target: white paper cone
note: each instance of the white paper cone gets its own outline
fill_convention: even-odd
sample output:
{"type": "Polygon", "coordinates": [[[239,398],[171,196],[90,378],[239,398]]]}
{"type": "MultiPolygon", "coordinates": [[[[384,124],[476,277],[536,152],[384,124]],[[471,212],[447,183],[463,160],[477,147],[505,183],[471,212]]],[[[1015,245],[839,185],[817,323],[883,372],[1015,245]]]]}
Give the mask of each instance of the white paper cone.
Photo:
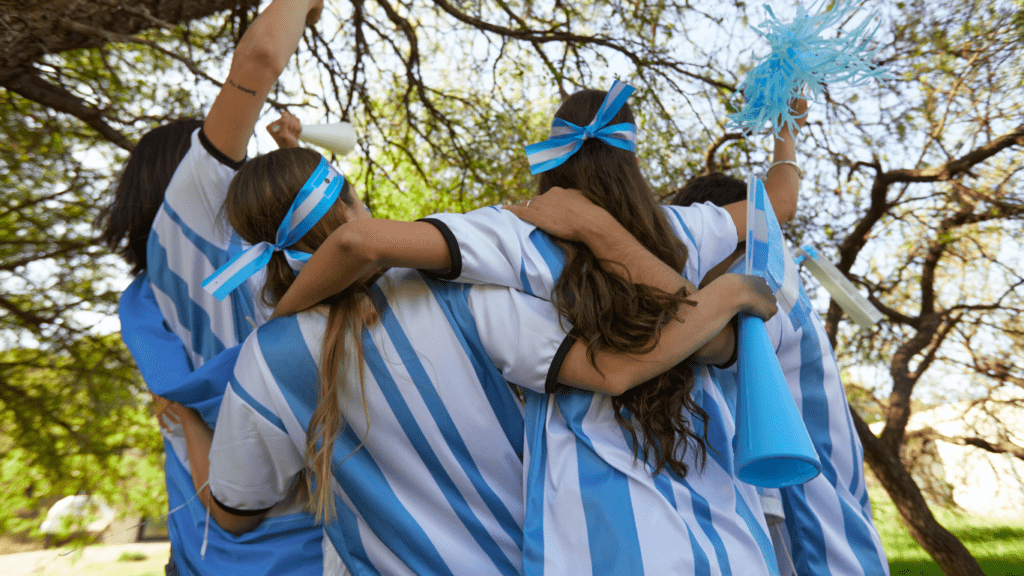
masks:
{"type": "Polygon", "coordinates": [[[356,144],[356,134],[351,124],[347,122],[337,122],[339,123],[318,124],[303,126],[299,139],[310,144],[318,146],[340,155],[346,155],[354,149],[356,144]]]}
{"type": "Polygon", "coordinates": [[[805,257],[803,263],[813,275],[829,293],[839,306],[849,315],[851,319],[863,328],[869,328],[881,320],[884,315],[869,302],[849,280],[830,262],[824,258],[819,258],[817,252],[811,250],[797,249],[797,255],[805,257]]]}

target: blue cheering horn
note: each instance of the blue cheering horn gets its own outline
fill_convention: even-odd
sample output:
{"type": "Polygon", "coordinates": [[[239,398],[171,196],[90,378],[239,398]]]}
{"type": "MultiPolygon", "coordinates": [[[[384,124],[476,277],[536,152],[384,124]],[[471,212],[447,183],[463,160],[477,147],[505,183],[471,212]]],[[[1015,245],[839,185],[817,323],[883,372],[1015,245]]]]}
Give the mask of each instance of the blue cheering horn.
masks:
{"type": "MultiPolygon", "coordinates": [[[[762,319],[741,313],[739,320],[737,372],[738,392],[736,412],[735,466],[740,480],[756,486],[778,488],[806,482],[821,473],[821,465],[789,388],[762,319]]],[[[794,265],[787,265],[788,256],[781,230],[762,183],[751,176],[748,188],[746,249],[746,272],[764,278],[780,300],[786,300],[786,294],[798,288],[798,277],[794,265]]]]}
{"type": "Polygon", "coordinates": [[[817,476],[821,470],[821,465],[791,394],[762,320],[742,313],[739,320],[738,388],[735,463],[738,476],[742,481],[756,486],[776,488],[803,483],[817,476]]]}

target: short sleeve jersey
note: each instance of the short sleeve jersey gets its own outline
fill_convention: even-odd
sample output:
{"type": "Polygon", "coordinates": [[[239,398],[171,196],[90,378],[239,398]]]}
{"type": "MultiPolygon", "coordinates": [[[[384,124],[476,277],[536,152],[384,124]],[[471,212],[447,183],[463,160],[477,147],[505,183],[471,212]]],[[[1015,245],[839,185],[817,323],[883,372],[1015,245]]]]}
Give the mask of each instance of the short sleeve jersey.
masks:
{"type": "Polygon", "coordinates": [[[223,208],[229,185],[241,163],[232,161],[212,145],[199,128],[192,136],[192,145],[178,167],[167,188],[164,201],[154,221],[147,248],[148,274],[158,303],[167,323],[189,350],[193,366],[197,367],[220,351],[240,343],[255,327],[266,321],[270,311],[257,296],[266,276],[259,272],[247,281],[244,289],[237,289],[223,301],[218,301],[201,287],[202,282],[245,246],[226,221],[223,208]]]}
{"type": "MultiPolygon", "coordinates": [[[[529,393],[526,400],[526,523],[524,531],[524,574],[775,574],[778,568],[756,490],[734,478],[730,443],[736,427],[721,392],[704,367],[695,371],[695,400],[710,414],[708,464],[702,471],[690,450],[690,474],[684,479],[667,472],[652,477],[646,463],[635,461],[628,435],[615,420],[610,396],[562,388],[548,395],[529,393]]],[[[450,244],[453,266],[448,277],[470,282],[488,282],[508,285],[548,299],[564,263],[562,253],[547,235],[500,208],[486,208],[463,215],[441,214],[424,219],[438,227],[450,244]]],[[[738,238],[730,215],[720,208],[707,204],[688,207],[663,207],[668,222],[689,253],[683,275],[697,286],[707,271],[735,250],[738,238]]]]}
{"type": "MultiPolygon", "coordinates": [[[[550,372],[559,370],[558,352],[567,337],[551,304],[507,288],[449,283],[425,278],[412,270],[391,270],[372,287],[371,299],[380,319],[361,333],[363,381],[351,340],[337,399],[342,425],[334,449],[333,479],[337,519],[325,527],[325,538],[349,571],[361,574],[520,574],[522,566],[523,496],[522,484],[523,408],[506,380],[532,390],[542,390],[550,372]]],[[[211,451],[210,487],[217,501],[236,510],[262,509],[282,499],[305,466],[306,437],[318,394],[318,379],[326,320],[324,311],[314,310],[267,323],[246,341],[223,403],[211,451]]]]}

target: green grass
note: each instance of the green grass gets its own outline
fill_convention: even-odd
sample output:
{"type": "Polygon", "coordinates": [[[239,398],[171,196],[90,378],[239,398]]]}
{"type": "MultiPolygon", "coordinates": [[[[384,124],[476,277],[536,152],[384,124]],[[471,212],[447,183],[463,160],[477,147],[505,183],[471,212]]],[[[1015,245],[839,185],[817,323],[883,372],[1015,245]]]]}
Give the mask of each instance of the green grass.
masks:
{"type": "MultiPolygon", "coordinates": [[[[962,541],[976,559],[986,576],[1024,576],[1024,522],[1001,521],[971,516],[959,511],[935,507],[931,509],[939,522],[962,541]]],[[[942,572],[934,561],[909,535],[888,495],[879,487],[871,487],[870,493],[875,522],[888,557],[892,576],[943,576],[942,572]]]]}

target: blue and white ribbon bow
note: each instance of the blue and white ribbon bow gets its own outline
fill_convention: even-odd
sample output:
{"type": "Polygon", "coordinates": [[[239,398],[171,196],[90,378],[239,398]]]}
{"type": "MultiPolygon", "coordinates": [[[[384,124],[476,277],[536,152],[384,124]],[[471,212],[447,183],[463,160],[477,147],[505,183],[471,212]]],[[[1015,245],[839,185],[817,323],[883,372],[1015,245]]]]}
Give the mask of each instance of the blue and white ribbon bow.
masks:
{"type": "Polygon", "coordinates": [[[585,140],[589,138],[596,138],[612,146],[632,152],[636,152],[636,125],[629,123],[621,123],[608,126],[608,122],[617,114],[634,90],[632,86],[616,80],[605,98],[593,121],[584,128],[559,118],[553,120],[549,140],[525,146],[532,175],[538,174],[559,166],[579,150],[585,140]]]}
{"type": "Polygon", "coordinates": [[[301,239],[328,211],[335,203],[345,183],[344,177],[321,156],[320,162],[309,178],[303,185],[278,229],[275,243],[261,242],[238,254],[202,283],[203,288],[219,300],[223,300],[228,294],[268,264],[274,251],[283,251],[289,264],[296,273],[310,257],[309,253],[286,249],[301,239]]]}

